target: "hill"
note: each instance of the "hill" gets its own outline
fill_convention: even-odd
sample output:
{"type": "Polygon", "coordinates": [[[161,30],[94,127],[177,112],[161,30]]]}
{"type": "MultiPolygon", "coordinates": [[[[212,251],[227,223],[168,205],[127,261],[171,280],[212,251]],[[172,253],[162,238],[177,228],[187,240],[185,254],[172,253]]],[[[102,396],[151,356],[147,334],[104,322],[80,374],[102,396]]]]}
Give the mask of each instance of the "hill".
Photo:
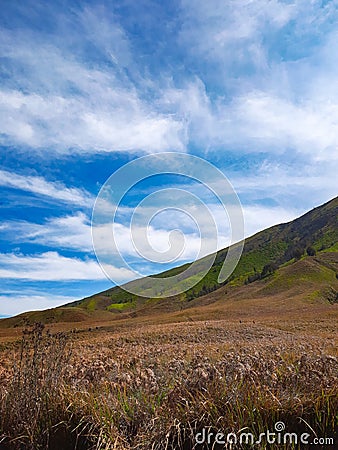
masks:
{"type": "MultiPolygon", "coordinates": [[[[272,272],[285,263],[293,262],[307,254],[306,249],[312,248],[316,254],[338,251],[338,229],[337,225],[338,207],[338,197],[290,222],[271,227],[256,234],[246,240],[242,256],[238,265],[230,279],[226,284],[233,286],[243,285],[244,283],[257,280],[261,277],[264,267],[271,264],[272,268],[267,267],[266,270],[272,272]]],[[[134,310],[141,306],[158,303],[165,303],[169,307],[167,298],[163,300],[153,299],[145,299],[126,292],[118,286],[74,303],[73,306],[79,306],[91,311],[98,309],[106,309],[112,311],[122,312],[128,310],[134,310]]],[[[195,286],[180,296],[169,296],[173,308],[177,308],[177,303],[188,302],[221,288],[217,281],[219,273],[228,249],[223,249],[217,253],[214,264],[207,275],[195,286]]],[[[165,272],[166,277],[172,276],[184,270],[188,264],[165,272]]],[[[133,283],[142,283],[141,279],[133,283]]]]}
{"type": "MultiPolygon", "coordinates": [[[[59,322],[106,321],[155,314],[166,313],[204,307],[213,303],[243,300],[268,298],[297,299],[308,304],[325,302],[328,304],[337,302],[338,280],[338,229],[337,225],[338,207],[338,196],[332,200],[312,210],[293,221],[271,227],[256,234],[246,240],[240,261],[231,277],[221,285],[217,282],[219,272],[229,249],[223,249],[217,253],[213,266],[205,277],[191,289],[178,296],[169,291],[167,298],[148,298],[128,293],[120,287],[116,287],[61,307],[46,311],[25,313],[13,318],[0,320],[0,327],[19,326],[37,321],[48,323],[59,322]]],[[[169,277],[181,272],[190,265],[186,264],[163,273],[169,277]]],[[[143,280],[133,281],[142,287],[143,280]]],[[[196,276],[197,272],[190,276],[196,276]]],[[[182,283],[187,281],[183,278],[182,283]]]]}

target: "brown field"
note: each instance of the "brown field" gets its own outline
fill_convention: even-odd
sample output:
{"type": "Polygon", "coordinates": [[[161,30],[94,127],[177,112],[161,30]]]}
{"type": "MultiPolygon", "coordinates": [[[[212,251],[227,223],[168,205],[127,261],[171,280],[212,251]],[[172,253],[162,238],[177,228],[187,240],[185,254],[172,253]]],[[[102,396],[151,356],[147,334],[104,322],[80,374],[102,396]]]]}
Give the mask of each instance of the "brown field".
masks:
{"type": "Polygon", "coordinates": [[[217,291],[212,305],[202,298],[190,309],[164,313],[155,309],[152,314],[135,317],[117,315],[115,320],[51,324],[51,335],[38,326],[21,340],[22,328],[0,329],[1,361],[1,449],[151,449],[236,448],[337,448],[338,375],[337,326],[338,307],[321,301],[313,302],[300,295],[287,298],[276,295],[255,298],[255,287],[249,287],[245,293],[252,299],[240,300],[240,294],[226,302],[222,301],[222,290],[217,291]],[[283,421],[288,432],[308,432],[311,436],[336,438],[335,445],[310,446],[266,444],[228,446],[196,445],[195,434],[207,426],[209,430],[238,433],[247,427],[256,437],[267,430],[274,431],[276,421],[283,421]]]}

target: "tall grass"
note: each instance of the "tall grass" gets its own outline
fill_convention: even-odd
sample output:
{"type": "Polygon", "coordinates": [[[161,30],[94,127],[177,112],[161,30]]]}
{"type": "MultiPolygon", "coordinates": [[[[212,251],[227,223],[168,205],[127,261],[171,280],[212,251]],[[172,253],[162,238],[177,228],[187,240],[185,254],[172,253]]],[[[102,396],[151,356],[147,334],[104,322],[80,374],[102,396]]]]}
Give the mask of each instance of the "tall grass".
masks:
{"type": "Polygon", "coordinates": [[[1,410],[0,423],[2,435],[2,445],[10,448],[31,449],[48,448],[51,436],[64,435],[64,428],[69,418],[67,400],[64,395],[63,389],[64,385],[65,372],[70,355],[67,336],[62,333],[52,334],[44,330],[44,324],[38,323],[30,330],[24,330],[19,349],[15,356],[13,365],[11,381],[3,388],[1,396],[1,410]]]}
{"type": "MultiPolygon", "coordinates": [[[[93,340],[83,345],[70,343],[69,335],[47,333],[41,324],[36,324],[32,330],[25,332],[13,366],[11,381],[2,387],[0,411],[0,448],[13,449],[139,449],[193,449],[212,448],[212,444],[196,446],[195,436],[204,426],[210,430],[237,433],[243,429],[249,429],[256,436],[268,430],[273,431],[275,422],[283,420],[289,432],[315,432],[319,437],[334,436],[337,430],[338,392],[338,362],[335,357],[319,355],[305,345],[287,348],[284,342],[240,348],[234,351],[215,346],[212,353],[209,346],[196,344],[204,337],[206,343],[216,330],[191,329],[189,336],[194,345],[179,345],[180,332],[173,330],[168,337],[160,333],[105,341],[93,340]]],[[[278,448],[274,446],[256,447],[244,444],[232,448],[278,448]]],[[[286,445],[280,448],[306,448],[286,445]]]]}

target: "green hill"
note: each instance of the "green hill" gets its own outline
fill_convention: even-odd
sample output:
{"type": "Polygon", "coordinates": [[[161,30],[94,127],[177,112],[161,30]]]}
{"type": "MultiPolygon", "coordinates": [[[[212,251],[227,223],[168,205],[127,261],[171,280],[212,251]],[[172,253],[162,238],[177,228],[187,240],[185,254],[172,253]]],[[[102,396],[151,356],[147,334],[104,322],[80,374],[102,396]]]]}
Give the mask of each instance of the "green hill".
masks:
{"type": "MultiPolygon", "coordinates": [[[[246,240],[242,256],[231,278],[225,283],[231,286],[247,284],[269,275],[285,264],[292,263],[308,254],[306,252],[318,254],[338,251],[338,229],[337,225],[338,207],[338,197],[314,209],[304,215],[288,223],[277,225],[260,232],[246,240]]],[[[210,293],[222,287],[217,281],[219,273],[228,250],[224,249],[217,253],[214,264],[206,276],[196,285],[185,293],[178,296],[170,296],[164,299],[157,299],[138,297],[125,291],[119,287],[115,287],[103,292],[73,303],[69,306],[81,307],[89,311],[99,310],[103,309],[114,312],[123,312],[140,309],[155,304],[159,306],[164,304],[167,309],[175,309],[182,304],[210,293]]],[[[168,277],[175,275],[186,269],[190,265],[186,264],[163,273],[168,277]]],[[[142,283],[142,279],[132,282],[135,283],[142,283]]]]}
{"type": "MultiPolygon", "coordinates": [[[[283,294],[287,298],[300,294],[313,301],[336,302],[338,286],[338,229],[337,225],[338,207],[338,196],[332,200],[312,210],[300,217],[290,222],[271,227],[254,235],[246,240],[240,261],[231,277],[223,284],[218,283],[218,276],[229,249],[223,249],[216,254],[214,263],[207,275],[191,289],[179,295],[173,295],[169,291],[166,298],[149,298],[132,294],[119,287],[115,287],[89,297],[52,310],[25,313],[14,318],[0,319],[0,327],[19,326],[37,321],[41,321],[46,323],[111,320],[117,317],[126,317],[164,312],[177,311],[198,305],[209,304],[235,295],[239,298],[248,298],[253,295],[260,298],[266,296],[283,294]]],[[[160,274],[169,277],[183,272],[189,265],[189,263],[160,274]]],[[[132,282],[142,290],[144,283],[143,278],[132,282]]],[[[190,276],[195,278],[198,274],[198,263],[197,270],[190,276]]],[[[180,283],[186,283],[188,278],[182,279],[180,283]]]]}

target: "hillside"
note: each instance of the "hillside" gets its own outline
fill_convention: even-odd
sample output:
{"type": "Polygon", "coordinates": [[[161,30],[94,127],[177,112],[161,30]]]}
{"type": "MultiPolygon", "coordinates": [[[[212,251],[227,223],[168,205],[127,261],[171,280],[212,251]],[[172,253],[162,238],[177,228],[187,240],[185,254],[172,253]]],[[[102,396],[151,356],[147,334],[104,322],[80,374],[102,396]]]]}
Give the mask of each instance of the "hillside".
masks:
{"type": "MultiPolygon", "coordinates": [[[[312,210],[300,217],[290,222],[271,227],[254,235],[246,240],[240,261],[230,279],[221,285],[216,280],[227,252],[226,248],[217,253],[214,264],[208,273],[196,286],[181,295],[169,295],[163,299],[139,297],[116,287],[62,307],[40,312],[25,313],[13,318],[0,320],[0,327],[19,326],[40,320],[45,323],[61,322],[106,321],[150,314],[180,311],[218,302],[229,302],[233,299],[263,299],[269,297],[283,297],[283,299],[300,298],[310,304],[316,302],[335,303],[337,299],[338,283],[337,277],[338,269],[338,229],[337,225],[338,207],[338,197],[312,210]]],[[[165,272],[168,277],[180,272],[189,265],[185,265],[165,272]]],[[[142,279],[132,282],[142,285],[142,279]]]]}
{"type": "MultiPolygon", "coordinates": [[[[238,265],[227,285],[243,285],[249,278],[253,279],[261,273],[265,265],[272,263],[277,267],[301,257],[306,254],[306,248],[313,247],[317,254],[338,251],[338,229],[337,225],[338,207],[338,197],[325,204],[288,223],[278,225],[259,232],[246,240],[242,256],[238,265]]],[[[105,309],[119,312],[134,309],[141,305],[168,302],[168,300],[144,299],[123,291],[119,286],[74,303],[72,305],[82,307],[90,311],[98,309],[105,309]]],[[[228,249],[224,249],[218,252],[214,263],[208,274],[193,288],[178,297],[170,296],[172,305],[174,309],[179,302],[187,302],[221,288],[217,281],[218,275],[228,249]]],[[[188,266],[186,265],[165,272],[166,276],[172,276],[188,266]]],[[[133,283],[142,283],[141,279],[133,283]]]]}

